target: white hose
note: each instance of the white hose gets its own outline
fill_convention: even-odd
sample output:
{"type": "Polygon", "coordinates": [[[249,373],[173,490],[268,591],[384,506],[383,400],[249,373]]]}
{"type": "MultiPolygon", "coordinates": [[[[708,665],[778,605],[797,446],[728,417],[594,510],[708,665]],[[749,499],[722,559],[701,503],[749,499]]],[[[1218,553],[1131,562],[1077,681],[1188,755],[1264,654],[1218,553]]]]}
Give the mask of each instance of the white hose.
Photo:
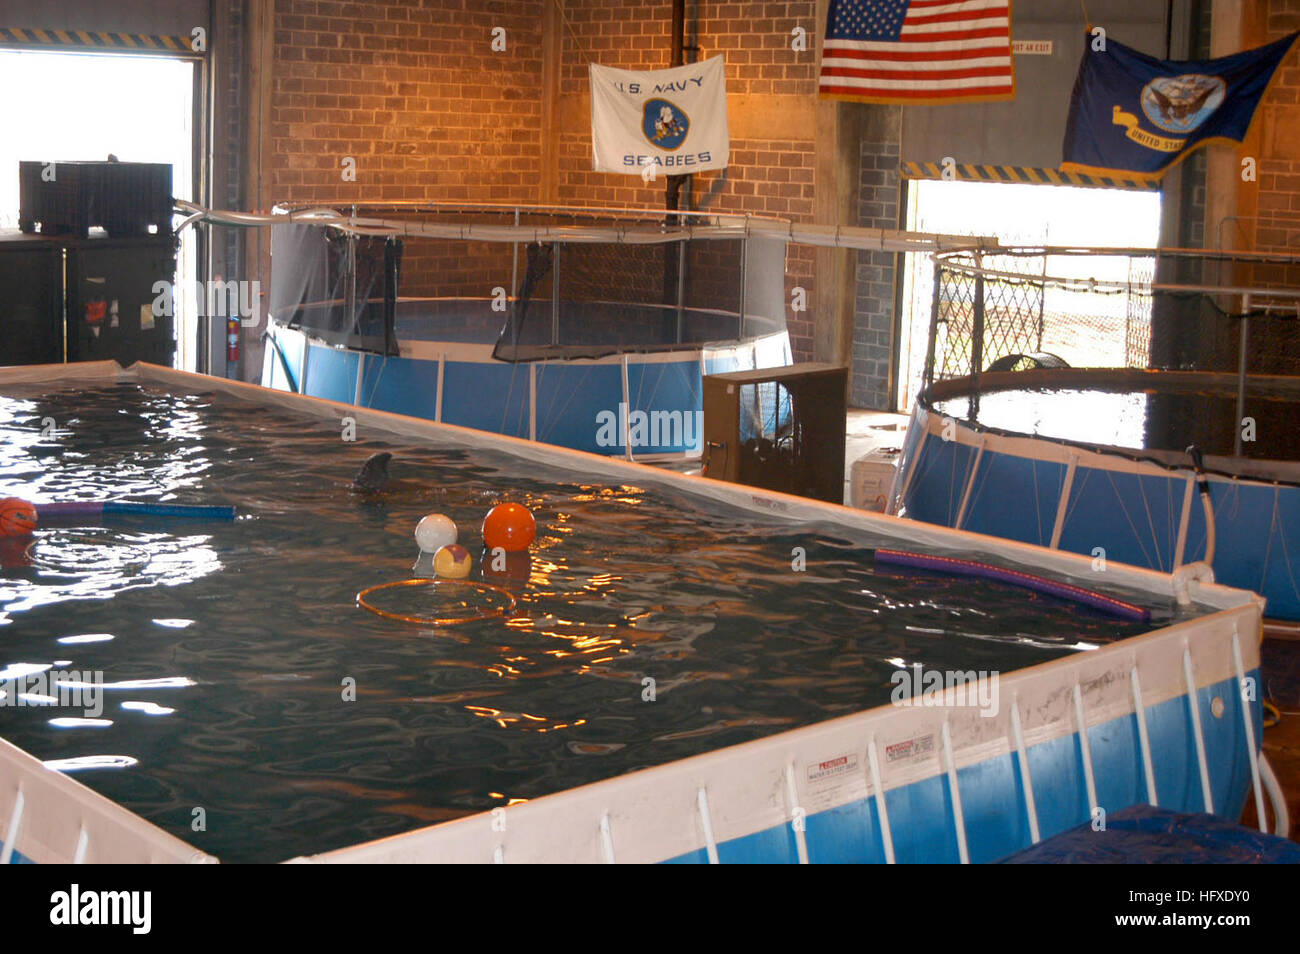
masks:
{"type": "Polygon", "coordinates": [[[1201,561],[1185,564],[1171,573],[1173,593],[1179,606],[1187,606],[1191,603],[1190,585],[1193,581],[1210,584],[1214,583],[1214,575],[1213,570],[1209,564],[1201,561]]]}
{"type": "Polygon", "coordinates": [[[1259,763],[1261,779],[1266,790],[1273,808],[1275,818],[1274,833],[1280,837],[1285,838],[1290,838],[1290,824],[1286,798],[1279,781],[1265,755],[1261,752],[1259,756],[1259,763]]]}
{"type": "Polygon", "coordinates": [[[1215,517],[1210,494],[1205,490],[1201,490],[1200,495],[1204,513],[1206,528],[1206,547],[1203,561],[1208,564],[1212,564],[1214,558],[1216,546],[1216,536],[1215,517]]]}

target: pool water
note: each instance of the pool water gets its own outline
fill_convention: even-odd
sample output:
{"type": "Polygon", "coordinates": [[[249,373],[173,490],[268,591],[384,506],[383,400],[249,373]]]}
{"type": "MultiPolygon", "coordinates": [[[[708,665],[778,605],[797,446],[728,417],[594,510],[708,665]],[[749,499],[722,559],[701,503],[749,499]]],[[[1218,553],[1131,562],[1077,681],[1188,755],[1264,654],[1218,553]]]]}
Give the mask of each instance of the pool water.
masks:
{"type": "MultiPolygon", "coordinates": [[[[103,673],[105,705],[96,719],[56,705],[0,705],[0,735],[223,861],[277,861],[374,839],[887,703],[898,667],[1010,671],[1162,626],[1174,610],[1125,593],[1154,611],[1150,624],[1125,623],[1021,588],[872,564],[873,539],[829,525],[797,525],[644,486],[608,485],[501,454],[452,446],[420,447],[364,430],[347,443],[333,424],[215,394],[173,395],[128,385],[0,397],[0,493],[42,501],[108,498],[236,505],[234,523],[107,517],[95,526],[43,526],[31,544],[5,546],[0,581],[0,679],[47,669],[103,673]],[[454,517],[478,567],[480,521],[491,505],[506,498],[532,507],[540,530],[528,566],[511,563],[517,615],[439,630],[382,619],[357,607],[359,589],[407,577],[416,552],[411,533],[420,516],[435,509],[454,517]],[[394,450],[393,474],[407,485],[382,499],[361,499],[346,487],[363,459],[380,448],[394,450]],[[806,553],[806,570],[794,569],[796,547],[806,553]]],[[[388,593],[386,607],[456,613],[455,601],[388,593]]]]}
{"type": "MultiPolygon", "coordinates": [[[[1172,389],[1158,391],[1097,388],[1085,389],[1054,389],[1030,388],[993,391],[981,394],[972,413],[972,399],[965,396],[934,402],[936,413],[970,421],[992,429],[1087,444],[1180,452],[1193,443],[1204,453],[1232,457],[1238,424],[1235,392],[1172,389]]],[[[1248,392],[1244,414],[1255,423],[1243,442],[1241,456],[1264,460],[1300,460],[1300,431],[1294,424],[1300,411],[1294,399],[1248,392]]]]}

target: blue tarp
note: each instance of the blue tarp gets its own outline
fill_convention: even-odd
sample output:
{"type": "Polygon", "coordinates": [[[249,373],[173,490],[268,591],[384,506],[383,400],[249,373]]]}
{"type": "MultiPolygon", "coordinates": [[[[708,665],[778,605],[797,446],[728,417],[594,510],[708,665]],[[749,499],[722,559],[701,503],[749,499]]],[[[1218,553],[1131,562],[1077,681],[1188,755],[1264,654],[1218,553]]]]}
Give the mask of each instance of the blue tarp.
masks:
{"type": "Polygon", "coordinates": [[[1002,859],[1000,863],[1019,864],[1036,863],[1221,864],[1300,863],[1300,844],[1240,826],[1210,814],[1183,814],[1147,805],[1137,805],[1108,815],[1104,831],[1094,831],[1088,822],[1002,859]]]}

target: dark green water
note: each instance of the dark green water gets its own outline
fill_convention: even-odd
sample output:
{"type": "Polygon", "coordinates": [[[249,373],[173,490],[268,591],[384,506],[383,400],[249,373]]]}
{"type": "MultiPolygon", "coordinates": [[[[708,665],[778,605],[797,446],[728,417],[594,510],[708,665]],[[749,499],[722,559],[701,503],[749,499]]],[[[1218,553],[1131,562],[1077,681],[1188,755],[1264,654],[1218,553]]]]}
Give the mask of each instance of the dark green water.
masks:
{"type": "MultiPolygon", "coordinates": [[[[0,398],[0,493],[44,501],[107,498],[236,504],[242,516],[234,523],[109,518],[94,526],[42,527],[24,567],[23,545],[5,547],[0,583],[0,670],[11,675],[39,667],[104,673],[103,724],[80,724],[81,709],[0,705],[0,735],[46,761],[122,756],[122,766],[80,769],[77,779],[225,861],[272,861],[359,843],[889,702],[897,666],[1009,671],[1150,629],[1169,619],[1170,607],[1154,605],[1151,626],[1118,622],[1082,607],[997,584],[871,565],[874,542],[828,526],[797,526],[640,486],[609,486],[502,455],[388,443],[376,432],[344,444],[335,426],[215,395],[173,396],[127,386],[0,398]],[[381,619],[355,606],[362,587],[406,577],[416,554],[411,532],[421,515],[436,510],[452,515],[477,562],[481,516],[503,498],[533,507],[539,527],[529,570],[516,580],[518,616],[436,631],[381,619]],[[345,488],[363,458],[383,446],[396,451],[393,473],[412,486],[379,502],[359,499],[345,488]],[[806,550],[807,571],[791,569],[795,547],[806,550]],[[196,807],[206,814],[206,831],[191,830],[196,807]],[[344,701],[344,680],[356,680],[356,701],[344,701]],[[655,701],[646,701],[646,679],[654,679],[655,701]]],[[[384,605],[434,609],[408,593],[384,605]]]]}

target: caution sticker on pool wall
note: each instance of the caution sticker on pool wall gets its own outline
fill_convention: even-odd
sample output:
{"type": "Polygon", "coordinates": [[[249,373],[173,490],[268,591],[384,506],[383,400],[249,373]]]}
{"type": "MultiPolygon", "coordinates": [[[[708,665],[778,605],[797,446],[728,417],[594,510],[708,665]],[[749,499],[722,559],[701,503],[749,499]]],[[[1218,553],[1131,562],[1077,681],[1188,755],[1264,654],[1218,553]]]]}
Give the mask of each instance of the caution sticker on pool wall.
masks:
{"type": "Polygon", "coordinates": [[[885,750],[886,762],[890,763],[914,761],[929,756],[935,752],[934,735],[931,733],[903,741],[887,745],[885,750]]]}
{"type": "Polygon", "coordinates": [[[807,767],[807,777],[809,784],[829,783],[858,773],[859,769],[859,759],[857,753],[847,753],[824,761],[809,763],[807,767]]]}

